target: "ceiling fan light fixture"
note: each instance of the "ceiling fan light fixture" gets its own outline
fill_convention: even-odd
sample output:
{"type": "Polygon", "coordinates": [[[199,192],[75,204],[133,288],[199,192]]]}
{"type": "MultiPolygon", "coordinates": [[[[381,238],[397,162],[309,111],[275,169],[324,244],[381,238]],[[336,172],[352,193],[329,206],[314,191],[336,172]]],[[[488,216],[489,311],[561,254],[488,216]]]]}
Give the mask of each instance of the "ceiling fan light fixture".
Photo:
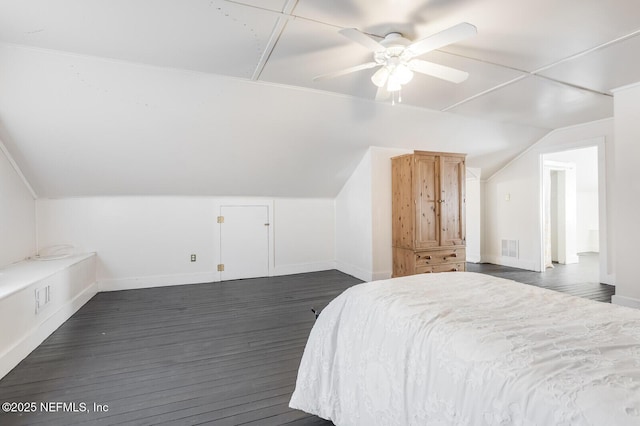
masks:
{"type": "Polygon", "coordinates": [[[339,33],[373,52],[373,61],[334,72],[315,77],[313,81],[335,77],[371,68],[380,67],[370,78],[373,84],[378,87],[376,94],[376,100],[386,99],[392,93],[392,105],[396,99],[401,102],[400,92],[403,86],[411,81],[415,72],[431,76],[446,81],[454,83],[461,83],[467,79],[468,73],[457,69],[423,60],[416,57],[472,36],[477,33],[476,27],[471,24],[464,22],[417,41],[411,41],[405,38],[398,32],[390,32],[379,42],[368,35],[354,28],[343,28],[339,33]]]}
{"type": "Polygon", "coordinates": [[[392,73],[393,77],[402,85],[406,84],[412,80],[413,76],[413,72],[404,64],[400,64],[395,67],[392,73]]]}
{"type": "Polygon", "coordinates": [[[372,75],[371,80],[376,87],[384,87],[384,86],[388,79],[390,75],[390,72],[387,66],[383,66],[377,71],[372,75]]]}
{"type": "Polygon", "coordinates": [[[390,92],[395,92],[401,90],[402,85],[398,79],[392,74],[391,74],[387,80],[387,91],[390,92]]]}

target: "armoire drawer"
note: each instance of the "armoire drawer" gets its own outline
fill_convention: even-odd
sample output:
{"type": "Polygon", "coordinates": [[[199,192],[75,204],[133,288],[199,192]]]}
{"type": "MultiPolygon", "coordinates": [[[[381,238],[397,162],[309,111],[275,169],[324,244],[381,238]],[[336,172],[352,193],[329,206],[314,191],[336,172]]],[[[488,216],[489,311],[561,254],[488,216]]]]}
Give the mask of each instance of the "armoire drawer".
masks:
{"type": "Polygon", "coordinates": [[[465,266],[466,266],[464,262],[457,262],[459,263],[455,263],[436,265],[432,267],[432,272],[436,273],[441,272],[446,272],[465,271],[465,266]]]}
{"type": "Polygon", "coordinates": [[[431,266],[424,266],[420,267],[416,267],[415,273],[417,274],[428,273],[433,273],[433,267],[431,266]]]}
{"type": "Polygon", "coordinates": [[[432,265],[439,265],[445,263],[449,263],[458,261],[463,263],[465,260],[465,248],[454,248],[452,249],[423,252],[415,252],[416,260],[416,267],[432,265]]]}

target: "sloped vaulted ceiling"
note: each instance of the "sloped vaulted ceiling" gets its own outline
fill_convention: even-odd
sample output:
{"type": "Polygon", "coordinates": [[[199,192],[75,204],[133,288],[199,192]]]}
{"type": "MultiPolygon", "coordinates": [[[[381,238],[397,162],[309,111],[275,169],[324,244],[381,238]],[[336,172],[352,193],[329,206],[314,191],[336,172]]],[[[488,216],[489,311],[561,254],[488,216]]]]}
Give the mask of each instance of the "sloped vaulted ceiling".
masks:
{"type": "Polygon", "coordinates": [[[288,0],[205,1],[155,0],[9,0],[0,2],[0,137],[40,197],[136,194],[312,196],[335,196],[369,145],[466,152],[469,166],[480,168],[486,177],[551,129],[612,116],[612,88],[640,80],[640,65],[637,58],[640,3],[630,2],[471,0],[442,1],[288,0]],[[369,79],[372,70],[314,83],[313,76],[370,61],[370,52],[338,35],[339,28],[356,27],[375,37],[394,30],[418,40],[464,20],[477,26],[479,36],[425,55],[425,59],[468,71],[471,77],[459,86],[418,75],[403,92],[402,105],[372,101],[375,91],[369,79]]]}

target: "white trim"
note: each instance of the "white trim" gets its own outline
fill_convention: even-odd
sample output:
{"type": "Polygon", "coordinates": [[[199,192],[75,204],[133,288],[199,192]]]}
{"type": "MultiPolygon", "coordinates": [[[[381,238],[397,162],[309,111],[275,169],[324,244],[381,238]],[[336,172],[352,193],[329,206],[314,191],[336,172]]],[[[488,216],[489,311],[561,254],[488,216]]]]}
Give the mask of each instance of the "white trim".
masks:
{"type": "Polygon", "coordinates": [[[624,306],[637,309],[640,309],[640,299],[633,298],[625,296],[616,295],[612,295],[612,303],[617,305],[624,306]]]}
{"type": "Polygon", "coordinates": [[[482,263],[482,258],[480,253],[478,252],[467,252],[466,256],[466,260],[467,262],[476,263],[482,263]]]}
{"type": "MultiPolygon", "coordinates": [[[[123,278],[98,280],[99,291],[103,292],[149,288],[182,285],[198,284],[205,283],[220,282],[219,272],[215,271],[209,272],[189,273],[183,274],[161,275],[123,278]]],[[[269,276],[278,276],[321,271],[336,269],[336,264],[332,261],[286,265],[281,265],[271,269],[269,276]]]]}
{"type": "Polygon", "coordinates": [[[321,271],[330,270],[336,269],[336,261],[328,261],[326,262],[319,262],[299,264],[281,265],[274,267],[270,275],[271,276],[278,276],[296,274],[321,271]]]}
{"type": "Polygon", "coordinates": [[[488,263],[505,266],[522,269],[539,272],[536,269],[536,262],[532,260],[520,259],[516,259],[500,256],[487,256],[486,262],[488,263]]]}
{"type": "MultiPolygon", "coordinates": [[[[544,160],[543,163],[544,168],[548,168],[547,169],[560,171],[561,170],[573,170],[576,168],[575,163],[567,162],[561,162],[549,160],[544,160]]],[[[544,155],[549,155],[547,154],[541,154],[544,155]]],[[[548,154],[552,154],[554,153],[550,153],[548,154]]]]}
{"type": "MultiPolygon", "coordinates": [[[[607,140],[605,135],[585,139],[581,139],[555,146],[548,147],[539,153],[539,177],[538,181],[539,189],[539,207],[538,212],[539,218],[538,229],[540,249],[540,272],[544,271],[543,265],[545,264],[544,257],[543,212],[544,205],[543,182],[543,176],[545,165],[544,155],[593,147],[597,147],[598,177],[598,201],[599,223],[599,269],[600,271],[599,282],[611,285],[615,285],[615,274],[608,271],[609,267],[609,248],[607,243],[608,237],[610,231],[607,227],[607,206],[609,201],[607,194],[607,177],[608,169],[606,163],[606,154],[607,140]]],[[[594,122],[603,121],[612,119],[602,119],[594,122]]],[[[575,127],[582,125],[570,126],[575,127]]]]}
{"type": "Polygon", "coordinates": [[[38,197],[34,190],[26,178],[10,153],[2,141],[0,139],[0,149],[14,170],[30,193],[34,200],[38,198],[38,197]]]}
{"type": "Polygon", "coordinates": [[[8,349],[0,356],[0,378],[2,378],[16,366],[44,341],[48,337],[66,321],[81,307],[86,303],[97,293],[98,287],[95,281],[81,292],[63,305],[53,314],[43,322],[29,331],[23,338],[8,349]]]}
{"type": "Polygon", "coordinates": [[[278,42],[286,26],[287,22],[291,19],[296,19],[291,14],[297,4],[298,0],[287,0],[282,12],[284,14],[279,17],[276,23],[269,39],[258,62],[251,78],[254,81],[258,80],[266,64],[278,42]]]}
{"type": "Polygon", "coordinates": [[[159,287],[216,282],[220,281],[218,272],[203,272],[199,273],[195,273],[149,276],[99,280],[98,287],[101,292],[159,287]]]}
{"type": "Polygon", "coordinates": [[[604,284],[615,286],[616,284],[616,276],[614,272],[614,274],[610,274],[602,273],[602,271],[601,270],[600,282],[604,284]]]}
{"type": "Polygon", "coordinates": [[[336,269],[346,274],[350,275],[366,282],[369,282],[373,280],[373,275],[372,271],[368,271],[360,268],[356,266],[345,263],[346,262],[336,261],[336,269]]]}

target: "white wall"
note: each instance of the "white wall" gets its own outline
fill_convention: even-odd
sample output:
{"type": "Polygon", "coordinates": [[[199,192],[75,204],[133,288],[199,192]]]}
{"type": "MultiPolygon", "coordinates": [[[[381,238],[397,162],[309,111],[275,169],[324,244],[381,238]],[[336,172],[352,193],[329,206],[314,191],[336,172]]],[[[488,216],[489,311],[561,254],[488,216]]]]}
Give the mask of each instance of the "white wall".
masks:
{"type": "Polygon", "coordinates": [[[613,119],[607,119],[556,130],[543,138],[533,146],[487,180],[485,202],[485,237],[483,242],[484,252],[483,261],[537,271],[542,270],[541,253],[541,192],[542,154],[597,145],[603,146],[598,152],[599,186],[600,276],[600,282],[613,284],[616,280],[614,274],[612,237],[613,233],[612,204],[614,197],[613,136],[613,119]],[[520,257],[515,259],[501,257],[500,239],[519,240],[520,257]]]}
{"type": "Polygon", "coordinates": [[[466,191],[466,211],[465,215],[466,219],[466,258],[468,262],[482,262],[482,243],[483,221],[484,217],[483,212],[484,183],[481,179],[481,169],[467,168],[465,189],[466,191]]]}
{"type": "Polygon", "coordinates": [[[336,265],[339,270],[365,281],[371,281],[373,277],[373,266],[372,203],[372,186],[371,181],[372,159],[371,149],[368,149],[353,173],[337,196],[335,202],[335,243],[336,265]]]}
{"type": "Polygon", "coordinates": [[[371,159],[372,215],[372,243],[373,247],[372,274],[372,279],[386,279],[392,276],[392,193],[391,170],[391,158],[397,156],[412,152],[412,150],[370,147],[371,159]]]}
{"type": "Polygon", "coordinates": [[[35,254],[36,247],[35,198],[19,170],[0,141],[0,268],[24,259],[35,254]]]}
{"type": "Polygon", "coordinates": [[[275,212],[270,212],[274,227],[271,251],[270,275],[310,271],[334,268],[334,225],[333,221],[334,201],[329,199],[265,199],[197,197],[97,197],[38,200],[38,228],[40,248],[58,244],[72,244],[80,251],[97,251],[97,279],[101,289],[106,290],[217,281],[219,277],[216,267],[220,260],[219,227],[216,220],[221,204],[265,203],[274,207],[275,212]],[[190,254],[197,254],[197,262],[190,262],[190,254]]]}
{"type": "Polygon", "coordinates": [[[615,233],[616,255],[616,294],[611,301],[615,303],[640,308],[640,281],[638,277],[638,241],[640,241],[640,226],[638,222],[638,213],[640,209],[640,184],[639,171],[640,149],[640,123],[638,119],[640,115],[640,83],[615,91],[614,99],[616,144],[614,161],[615,165],[616,191],[618,195],[614,201],[616,229],[615,233]]]}
{"type": "Polygon", "coordinates": [[[335,269],[335,203],[333,199],[302,199],[282,198],[274,201],[275,274],[280,275],[330,269],[335,269]]]}
{"type": "Polygon", "coordinates": [[[355,171],[336,198],[336,263],[339,270],[366,281],[390,278],[392,273],[392,227],[391,206],[392,200],[391,169],[391,157],[413,152],[405,149],[370,147],[364,155],[355,171]]]}

